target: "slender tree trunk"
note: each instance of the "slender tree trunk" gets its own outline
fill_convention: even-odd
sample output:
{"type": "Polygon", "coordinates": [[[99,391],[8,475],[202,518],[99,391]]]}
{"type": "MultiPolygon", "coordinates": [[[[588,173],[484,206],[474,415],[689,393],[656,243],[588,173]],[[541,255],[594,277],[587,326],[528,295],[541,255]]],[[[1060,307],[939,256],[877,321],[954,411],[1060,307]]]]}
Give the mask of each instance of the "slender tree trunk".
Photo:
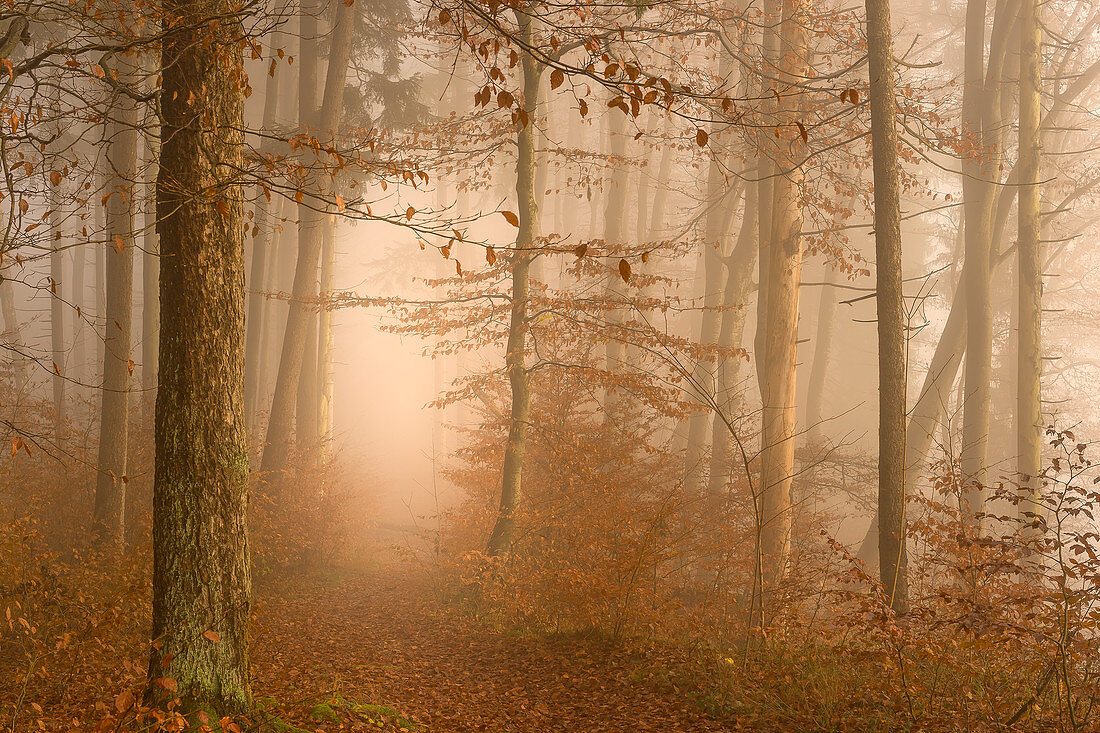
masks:
{"type": "MultiPolygon", "coordinates": [[[[744,212],[738,240],[728,261],[728,276],[724,291],[722,323],[718,338],[719,345],[725,348],[738,349],[742,348],[750,295],[753,287],[752,277],[758,256],[757,186],[751,186],[746,189],[744,212]]],[[[719,365],[717,376],[717,411],[712,422],[712,448],[707,493],[711,506],[719,506],[725,501],[735,455],[735,443],[731,425],[740,411],[740,380],[743,358],[739,355],[723,359],[719,365]]]]}
{"type": "Polygon", "coordinates": [[[29,371],[25,345],[22,335],[22,330],[15,302],[12,280],[5,271],[0,280],[0,309],[3,315],[6,335],[6,345],[13,351],[12,360],[15,367],[16,392],[19,399],[23,398],[29,379],[29,371]]]}
{"type": "MultiPolygon", "coordinates": [[[[94,289],[96,310],[95,314],[97,322],[105,323],[107,318],[107,298],[106,294],[107,264],[108,231],[107,226],[107,205],[95,203],[96,235],[102,239],[96,248],[95,255],[95,284],[94,289]]],[[[102,377],[102,368],[105,356],[104,347],[104,338],[101,333],[97,333],[96,344],[96,356],[97,374],[102,377]]],[[[106,180],[101,176],[96,176],[103,182],[95,190],[104,191],[107,185],[106,180]]]]}
{"type": "MultiPolygon", "coordinates": [[[[135,234],[134,220],[136,195],[138,126],[140,122],[140,111],[130,100],[120,94],[113,108],[108,158],[111,174],[108,180],[105,259],[106,271],[106,308],[98,470],[95,500],[95,521],[101,541],[122,544],[125,540],[125,512],[129,427],[129,397],[134,366],[132,359],[132,325],[135,234]]],[[[137,75],[124,59],[112,72],[120,85],[136,87],[137,75]]]]}
{"type": "MultiPolygon", "coordinates": [[[[534,185],[536,176],[535,130],[531,124],[519,128],[517,135],[516,189],[520,223],[512,263],[512,300],[508,338],[506,348],[506,363],[511,392],[511,408],[509,429],[502,471],[502,484],[498,515],[487,544],[487,554],[496,556],[508,553],[512,545],[517,511],[520,503],[523,467],[530,413],[530,379],[525,363],[530,266],[534,246],[539,235],[539,213],[534,185]]],[[[542,65],[526,52],[522,57],[524,88],[524,107],[531,120],[535,116],[542,65]]],[[[515,10],[521,40],[527,47],[533,47],[535,42],[529,3],[515,10]]]]}
{"type": "MultiPolygon", "coordinates": [[[[709,165],[707,185],[707,209],[702,247],[703,269],[703,310],[701,315],[698,343],[705,346],[717,345],[724,316],[720,309],[727,278],[726,249],[731,210],[736,209],[739,202],[731,196],[731,187],[725,173],[727,158],[719,143],[720,127],[712,130],[709,144],[712,149],[712,159],[709,165]]],[[[705,476],[707,445],[713,415],[710,409],[698,409],[688,418],[685,464],[685,492],[690,499],[701,498],[706,482],[705,476]]],[[[691,383],[694,398],[717,391],[716,364],[705,359],[698,359],[694,365],[691,383]]],[[[733,66],[728,54],[722,53],[719,72],[725,80],[733,66]]]]}
{"type": "Polygon", "coordinates": [[[820,292],[812,361],[808,381],[807,406],[807,423],[808,443],[812,446],[821,446],[825,440],[823,427],[824,411],[825,382],[831,357],[833,335],[835,328],[836,311],[838,302],[836,288],[832,285],[838,280],[835,268],[825,265],[825,279],[820,292]]]}
{"type": "Polygon", "coordinates": [[[85,305],[86,289],[85,271],[87,246],[82,244],[72,248],[73,270],[71,279],[70,298],[72,314],[72,357],[68,372],[76,384],[75,391],[82,395],[84,391],[83,384],[87,376],[87,365],[85,325],[86,311],[85,305]]]}
{"type": "Polygon", "coordinates": [[[60,199],[54,187],[50,187],[49,218],[51,248],[49,260],[51,284],[50,313],[51,345],[53,366],[52,385],[54,429],[54,438],[58,445],[63,444],[66,415],[65,411],[65,381],[70,377],[66,362],[65,304],[63,299],[64,287],[64,277],[63,272],[65,239],[61,228],[62,214],[60,210],[60,199]]]}
{"type": "MultiPolygon", "coordinates": [[[[625,310],[621,305],[627,298],[627,285],[621,277],[616,264],[625,251],[625,216],[628,199],[629,172],[623,162],[626,152],[626,113],[616,108],[607,109],[608,138],[612,169],[607,191],[604,218],[604,236],[606,243],[606,254],[611,257],[612,268],[608,278],[605,292],[609,302],[606,318],[610,327],[605,350],[605,365],[614,382],[614,375],[621,375],[626,366],[624,342],[618,328],[623,321],[625,310]]],[[[623,398],[613,383],[608,387],[604,408],[604,418],[619,422],[623,417],[623,398]]]]}
{"type": "MultiPolygon", "coordinates": [[[[772,240],[768,249],[766,300],[766,336],[764,346],[764,388],[762,396],[760,543],[762,589],[774,587],[786,572],[790,554],[792,518],[791,495],[794,470],[797,334],[799,311],[799,288],[802,264],[802,212],[800,202],[804,174],[800,160],[805,148],[794,123],[799,117],[799,104],[789,87],[778,104],[777,114],[781,126],[790,137],[789,146],[778,158],[778,171],[773,182],[772,240]]],[[[783,0],[780,33],[779,67],[782,80],[793,81],[803,77],[806,52],[806,31],[802,24],[807,0],[783,0]]]]}
{"type": "MultiPolygon", "coordinates": [[[[248,280],[248,304],[245,370],[245,415],[250,428],[255,425],[255,417],[259,406],[263,351],[262,347],[266,324],[264,319],[266,299],[264,295],[267,273],[274,265],[274,259],[271,255],[275,229],[269,211],[273,208],[278,211],[278,201],[268,201],[267,192],[262,192],[256,207],[256,221],[253,229],[251,265],[248,280]]],[[[262,125],[262,129],[268,133],[276,127],[281,78],[276,64],[274,73],[267,78],[262,125]]],[[[268,45],[269,56],[274,51],[274,39],[268,45]]],[[[261,150],[266,150],[268,145],[261,143],[261,150]]]]}
{"type": "Polygon", "coordinates": [[[166,30],[162,89],[163,141],[158,187],[158,216],[162,250],[160,383],[156,407],[156,452],[153,509],[153,642],[149,670],[149,701],[160,702],[159,678],[175,679],[185,712],[212,708],[217,715],[244,713],[250,710],[248,631],[251,596],[250,560],[246,514],[248,499],[248,440],[243,401],[245,283],[243,194],[238,177],[243,166],[243,64],[239,40],[243,31],[234,6],[226,0],[168,0],[168,17],[183,21],[166,30]],[[212,15],[223,19],[214,26],[205,21],[212,15]]]}
{"type": "Polygon", "coordinates": [[[907,559],[905,543],[905,508],[906,332],[907,320],[903,299],[902,248],[896,108],[892,35],[889,0],[866,0],[874,181],[876,260],[876,288],[879,383],[879,485],[878,489],[880,574],[887,599],[897,614],[908,610],[907,559]]]}
{"type": "Polygon", "coordinates": [[[1018,211],[1018,322],[1016,431],[1017,435],[1017,468],[1025,501],[1020,504],[1020,511],[1027,521],[1041,512],[1041,441],[1043,425],[1041,407],[1042,341],[1041,336],[1042,280],[1039,177],[1040,173],[1041,57],[1041,29],[1039,0],[1022,0],[1020,19],[1020,108],[1019,141],[1020,185],[1018,211]]]}
{"type": "Polygon", "coordinates": [[[146,158],[146,182],[144,196],[144,250],[142,260],[143,279],[142,284],[143,301],[142,324],[142,386],[144,393],[144,401],[151,406],[155,404],[155,393],[157,382],[157,369],[159,361],[159,285],[160,263],[159,247],[156,224],[156,184],[159,155],[159,138],[151,132],[146,138],[147,151],[146,158]]]}
{"type": "MultiPolygon", "coordinates": [[[[290,447],[292,418],[304,359],[310,320],[316,315],[310,299],[316,290],[317,272],[323,233],[323,204],[316,200],[304,201],[299,208],[299,244],[292,299],[282,344],[282,349],[262,463],[263,473],[279,472],[286,468],[290,447]]],[[[339,2],[333,33],[319,126],[321,135],[330,140],[336,137],[342,113],[343,95],[350,54],[353,12],[349,6],[339,2]]],[[[326,192],[319,175],[310,178],[314,191],[306,191],[311,197],[319,194],[323,202],[326,192]]],[[[303,65],[301,72],[301,88],[316,84],[316,75],[303,65]]],[[[303,38],[310,38],[306,10],[302,14],[303,38]]],[[[304,106],[299,115],[304,119],[312,116],[310,109],[304,106]]]]}
{"type": "MultiPolygon", "coordinates": [[[[320,400],[318,410],[318,433],[321,440],[322,456],[331,438],[333,423],[334,399],[334,372],[335,334],[332,309],[322,308],[319,318],[318,343],[318,379],[320,383],[320,400]]],[[[330,214],[326,218],[322,250],[320,291],[322,296],[331,296],[334,286],[336,262],[336,240],[337,220],[335,216],[330,214]]],[[[444,359],[440,357],[438,361],[442,364],[444,359]]]]}

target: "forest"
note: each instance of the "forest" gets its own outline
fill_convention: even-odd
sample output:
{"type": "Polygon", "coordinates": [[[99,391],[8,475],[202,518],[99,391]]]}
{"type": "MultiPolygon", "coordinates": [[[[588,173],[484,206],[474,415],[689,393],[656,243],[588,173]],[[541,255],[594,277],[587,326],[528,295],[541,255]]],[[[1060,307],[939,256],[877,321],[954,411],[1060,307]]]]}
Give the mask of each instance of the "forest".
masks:
{"type": "Polygon", "coordinates": [[[1100,248],[1100,72],[1100,4],[1089,0],[259,0],[4,0],[0,6],[0,609],[0,732],[221,733],[668,731],[1100,731],[1100,466],[1094,464],[1100,407],[1087,404],[1100,384],[1100,248]]]}

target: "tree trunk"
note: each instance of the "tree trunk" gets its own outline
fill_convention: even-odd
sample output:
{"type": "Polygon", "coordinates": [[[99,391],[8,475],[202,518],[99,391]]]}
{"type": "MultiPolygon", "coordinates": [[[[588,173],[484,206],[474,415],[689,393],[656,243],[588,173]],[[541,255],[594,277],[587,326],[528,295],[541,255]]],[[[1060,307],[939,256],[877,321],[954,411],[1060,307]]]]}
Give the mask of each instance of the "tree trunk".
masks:
{"type": "Polygon", "coordinates": [[[833,333],[835,329],[837,302],[837,292],[833,285],[837,279],[836,269],[825,264],[825,280],[820,293],[812,361],[808,380],[807,405],[807,423],[808,445],[816,447],[821,447],[825,439],[823,430],[825,382],[831,357],[833,333]]]}
{"type": "MultiPolygon", "coordinates": [[[[265,284],[268,270],[274,266],[274,259],[271,254],[275,228],[269,211],[273,208],[278,211],[278,200],[270,201],[262,194],[258,199],[252,244],[252,258],[248,281],[248,313],[246,321],[245,392],[245,407],[246,421],[251,429],[254,425],[259,401],[263,354],[263,335],[265,331],[265,284]]],[[[281,78],[276,64],[274,74],[268,76],[261,129],[268,133],[275,129],[281,78]]],[[[273,39],[268,45],[269,56],[274,51],[273,39]]],[[[265,143],[261,143],[261,151],[266,152],[268,147],[265,143]]]]}
{"type": "MultiPolygon", "coordinates": [[[[767,253],[764,310],[767,314],[764,346],[762,399],[760,528],[761,587],[765,592],[774,587],[786,572],[790,554],[792,517],[791,496],[794,469],[797,336],[799,309],[799,288],[802,264],[802,213],[800,202],[804,173],[800,160],[805,148],[794,123],[799,118],[799,106],[789,88],[776,107],[780,126],[790,139],[782,144],[787,152],[776,155],[777,173],[773,180],[772,238],[767,253]]],[[[789,82],[803,78],[807,35],[802,23],[806,0],[783,0],[779,58],[780,79],[789,82]]]]}
{"type": "MultiPolygon", "coordinates": [[[[492,556],[507,554],[511,549],[521,492],[523,467],[530,413],[530,383],[525,361],[530,265],[534,246],[539,233],[539,213],[534,185],[536,174],[535,132],[532,124],[518,128],[517,149],[516,189],[520,224],[512,260],[512,301],[508,337],[505,357],[511,392],[510,422],[502,470],[502,484],[498,515],[487,544],[487,553],[492,556]]],[[[522,57],[524,88],[523,105],[530,119],[534,119],[542,70],[541,64],[526,52],[522,57]]],[[[534,47],[534,35],[528,3],[515,11],[521,41],[528,47],[534,47]]]]}
{"type": "Polygon", "coordinates": [[[142,327],[142,387],[145,394],[143,400],[150,406],[155,403],[155,392],[157,384],[157,370],[159,359],[159,287],[160,259],[156,223],[156,192],[157,162],[159,158],[159,139],[153,133],[146,136],[147,154],[146,182],[144,196],[144,249],[142,262],[143,276],[142,288],[143,298],[142,327]]]}
{"type": "MultiPolygon", "coordinates": [[[[125,540],[125,511],[129,426],[129,395],[134,365],[132,359],[132,321],[134,253],[135,247],[134,207],[137,172],[137,149],[140,114],[135,104],[120,94],[113,108],[108,158],[111,175],[108,180],[106,222],[106,244],[102,249],[105,256],[106,283],[103,374],[97,484],[95,498],[95,523],[101,541],[122,544],[125,540]]],[[[112,72],[120,85],[136,87],[138,76],[124,59],[112,72]]]]}
{"type": "Polygon", "coordinates": [[[1039,177],[1040,173],[1041,57],[1041,29],[1038,0],[1023,0],[1020,17],[1020,91],[1019,150],[1020,182],[1018,212],[1018,323],[1016,427],[1017,439],[1017,469],[1024,499],[1019,506],[1023,518],[1030,523],[1040,513],[1041,483],[1041,443],[1043,424],[1041,409],[1042,342],[1041,336],[1042,284],[1039,177]]]}
{"type": "Polygon", "coordinates": [[[183,702],[182,712],[212,708],[217,715],[244,713],[250,709],[248,636],[251,584],[246,512],[248,500],[248,444],[243,402],[245,284],[243,195],[237,175],[244,166],[241,24],[227,0],[168,0],[168,16],[183,20],[165,33],[162,92],[163,140],[158,187],[158,219],[162,250],[160,383],[156,407],[156,452],[153,509],[153,642],[149,671],[149,701],[162,702],[160,678],[174,679],[183,702]],[[224,19],[213,27],[205,21],[212,13],[224,19]]]}
{"type": "MultiPolygon", "coordinates": [[[[312,200],[303,202],[299,207],[298,254],[294,278],[293,293],[282,343],[282,348],[262,464],[263,473],[280,472],[286,468],[289,454],[292,418],[304,359],[310,320],[316,316],[313,303],[309,302],[316,290],[317,272],[323,233],[323,203],[326,192],[318,170],[309,179],[307,194],[312,200]]],[[[343,95],[349,59],[354,16],[350,6],[338,3],[319,125],[319,135],[328,140],[334,139],[339,127],[343,105],[343,95]]],[[[316,85],[316,72],[302,65],[300,91],[316,85]]],[[[302,96],[300,116],[304,123],[313,116],[307,97],[302,96]]],[[[310,10],[302,8],[302,38],[310,38],[308,17],[310,10]]]]}
{"type": "Polygon", "coordinates": [[[64,436],[65,417],[65,382],[69,377],[66,361],[66,346],[63,262],[64,264],[64,238],[61,228],[62,214],[60,210],[60,197],[51,185],[49,206],[50,212],[49,220],[51,247],[49,259],[51,284],[50,311],[51,346],[53,363],[52,386],[54,428],[54,438],[58,445],[62,444],[64,436]]]}
{"type": "MultiPolygon", "coordinates": [[[[722,323],[718,338],[719,345],[725,348],[742,348],[749,300],[753,285],[753,275],[758,255],[757,187],[751,186],[746,189],[744,212],[737,243],[728,261],[728,274],[724,292],[722,323]]],[[[731,427],[739,412],[742,356],[724,358],[717,369],[717,409],[712,424],[712,446],[707,494],[711,506],[720,506],[725,500],[735,455],[735,442],[731,427]]]]}
{"type": "Polygon", "coordinates": [[[876,258],[876,289],[879,383],[879,416],[878,485],[880,575],[886,597],[896,613],[904,613],[908,610],[907,556],[905,542],[905,511],[906,330],[907,323],[903,295],[898,146],[892,36],[889,0],[866,0],[874,186],[876,258]]]}
{"type": "Polygon", "coordinates": [[[621,375],[625,365],[625,346],[618,328],[624,317],[623,303],[627,297],[627,285],[621,277],[617,266],[618,258],[623,256],[626,247],[625,236],[625,215],[628,198],[629,172],[623,161],[626,153],[626,113],[616,108],[607,109],[608,138],[612,169],[606,199],[604,222],[605,254],[610,257],[611,271],[608,277],[605,293],[609,303],[606,315],[609,328],[605,351],[605,366],[612,379],[608,387],[604,408],[604,419],[618,423],[623,417],[623,398],[613,383],[615,374],[621,375]]]}
{"type": "MultiPolygon", "coordinates": [[[[318,343],[318,379],[320,386],[317,426],[322,458],[332,434],[334,411],[334,371],[335,335],[332,310],[324,307],[319,314],[318,343]]],[[[331,296],[334,286],[336,262],[336,238],[337,220],[335,216],[330,214],[325,220],[320,277],[320,291],[322,296],[331,296]]],[[[442,357],[438,358],[442,365],[442,357]]]]}
{"type": "Polygon", "coordinates": [[[73,266],[70,293],[70,303],[73,314],[72,339],[72,356],[69,367],[69,373],[76,386],[75,390],[82,395],[87,372],[85,321],[88,312],[85,307],[86,287],[85,273],[87,247],[83,243],[72,248],[73,266]]]}

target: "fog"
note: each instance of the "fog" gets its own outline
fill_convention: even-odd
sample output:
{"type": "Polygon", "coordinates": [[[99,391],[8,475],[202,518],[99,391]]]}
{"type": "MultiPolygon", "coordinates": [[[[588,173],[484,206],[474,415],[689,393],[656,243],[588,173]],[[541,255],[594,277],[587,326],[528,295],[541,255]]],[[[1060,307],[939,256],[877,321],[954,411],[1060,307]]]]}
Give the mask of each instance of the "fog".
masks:
{"type": "Polygon", "coordinates": [[[1100,432],[1100,294],[1097,289],[1100,158],[1100,5],[1078,0],[765,0],[546,3],[533,0],[153,0],[37,1],[0,10],[0,430],[6,448],[0,481],[0,725],[6,731],[336,731],[1093,730],[1097,725],[1100,564],[1094,448],[1100,432]]]}

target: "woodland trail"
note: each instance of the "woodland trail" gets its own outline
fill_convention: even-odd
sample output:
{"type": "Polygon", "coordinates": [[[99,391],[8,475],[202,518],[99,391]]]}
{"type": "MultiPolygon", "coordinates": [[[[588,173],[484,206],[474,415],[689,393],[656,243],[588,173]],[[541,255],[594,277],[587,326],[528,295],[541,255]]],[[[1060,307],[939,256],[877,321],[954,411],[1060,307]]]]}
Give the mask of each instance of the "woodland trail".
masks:
{"type": "MultiPolygon", "coordinates": [[[[274,696],[285,706],[287,721],[306,728],[368,727],[363,716],[340,714],[328,726],[308,713],[319,698],[336,690],[343,699],[389,705],[425,733],[479,731],[491,733],[546,733],[556,731],[722,731],[730,728],[691,709],[688,704],[633,678],[639,662],[625,653],[594,641],[505,634],[438,604],[429,588],[406,572],[394,569],[355,574],[328,585],[307,582],[294,588],[258,589],[259,626],[253,652],[256,694],[274,696]]],[[[401,725],[390,720],[385,729],[398,729],[401,725]]]]}

